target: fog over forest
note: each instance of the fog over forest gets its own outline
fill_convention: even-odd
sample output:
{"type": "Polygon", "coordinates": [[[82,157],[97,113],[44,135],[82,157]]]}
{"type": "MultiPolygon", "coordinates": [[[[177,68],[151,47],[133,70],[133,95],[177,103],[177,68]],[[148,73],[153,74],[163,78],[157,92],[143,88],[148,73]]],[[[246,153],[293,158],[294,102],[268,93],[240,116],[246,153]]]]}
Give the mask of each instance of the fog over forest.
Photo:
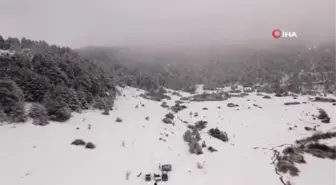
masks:
{"type": "Polygon", "coordinates": [[[1,35],[6,36],[25,37],[36,40],[44,40],[51,43],[75,48],[89,46],[108,46],[161,45],[195,45],[224,44],[239,42],[248,44],[254,42],[261,43],[274,42],[271,36],[271,32],[275,27],[288,31],[295,31],[301,40],[319,42],[323,40],[335,40],[335,0],[310,1],[304,0],[255,0],[251,1],[243,0],[230,1],[216,0],[171,0],[167,1],[159,0],[143,0],[139,1],[123,0],[33,0],[26,1],[17,0],[0,0],[0,15],[1,35]]]}

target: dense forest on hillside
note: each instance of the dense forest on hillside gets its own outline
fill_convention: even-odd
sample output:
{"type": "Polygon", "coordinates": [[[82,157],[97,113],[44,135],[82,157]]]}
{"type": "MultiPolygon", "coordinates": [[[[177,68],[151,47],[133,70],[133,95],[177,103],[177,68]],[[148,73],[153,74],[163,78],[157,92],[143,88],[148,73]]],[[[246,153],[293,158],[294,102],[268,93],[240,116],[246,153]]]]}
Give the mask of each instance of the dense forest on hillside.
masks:
{"type": "Polygon", "coordinates": [[[58,121],[65,121],[69,119],[72,111],[80,111],[91,107],[108,110],[112,110],[113,102],[116,93],[115,82],[112,75],[105,72],[102,68],[90,61],[81,57],[75,52],[69,48],[50,45],[43,41],[34,41],[24,38],[20,40],[16,38],[3,39],[0,35],[0,114],[1,119],[6,119],[10,121],[23,121],[27,118],[24,112],[24,102],[29,102],[33,103],[31,110],[33,117],[37,117],[36,124],[46,124],[48,119],[58,121]]]}
{"type": "Polygon", "coordinates": [[[44,41],[34,41],[24,38],[20,39],[10,37],[6,39],[0,36],[0,120],[24,121],[28,118],[24,113],[24,102],[32,103],[29,116],[35,119],[34,123],[41,125],[47,124],[48,120],[65,121],[69,119],[73,111],[79,112],[86,109],[95,108],[104,110],[103,114],[108,114],[113,107],[113,102],[116,95],[116,86],[131,86],[154,92],[164,92],[156,90],[164,87],[191,92],[194,92],[196,84],[204,84],[206,89],[213,89],[227,85],[239,84],[255,88],[260,91],[271,92],[285,92],[290,91],[298,93],[311,93],[316,86],[330,93],[335,92],[335,44],[323,44],[313,47],[307,47],[303,45],[295,45],[277,48],[266,49],[235,46],[201,48],[191,51],[178,48],[169,50],[163,49],[158,52],[154,49],[91,47],[74,50],[70,48],[50,45],[44,41]]]}

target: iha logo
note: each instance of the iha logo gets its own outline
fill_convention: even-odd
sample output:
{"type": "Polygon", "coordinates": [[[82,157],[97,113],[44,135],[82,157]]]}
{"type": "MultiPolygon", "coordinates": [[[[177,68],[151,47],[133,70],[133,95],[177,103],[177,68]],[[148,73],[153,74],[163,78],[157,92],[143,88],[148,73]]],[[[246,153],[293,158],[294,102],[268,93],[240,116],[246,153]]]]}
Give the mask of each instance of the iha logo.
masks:
{"type": "Polygon", "coordinates": [[[297,34],[295,33],[297,32],[283,31],[285,30],[275,29],[272,32],[272,34],[273,38],[277,39],[282,38],[294,38],[292,37],[298,38],[297,34]]]}

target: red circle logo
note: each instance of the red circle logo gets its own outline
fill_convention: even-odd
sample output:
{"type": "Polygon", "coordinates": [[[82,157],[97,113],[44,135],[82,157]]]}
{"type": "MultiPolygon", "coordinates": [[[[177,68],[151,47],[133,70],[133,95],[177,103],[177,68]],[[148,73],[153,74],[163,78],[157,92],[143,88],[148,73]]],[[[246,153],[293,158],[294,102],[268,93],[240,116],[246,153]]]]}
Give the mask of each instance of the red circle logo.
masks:
{"type": "Polygon", "coordinates": [[[273,38],[278,39],[281,37],[282,33],[283,32],[279,29],[274,29],[272,32],[272,34],[273,38]]]}

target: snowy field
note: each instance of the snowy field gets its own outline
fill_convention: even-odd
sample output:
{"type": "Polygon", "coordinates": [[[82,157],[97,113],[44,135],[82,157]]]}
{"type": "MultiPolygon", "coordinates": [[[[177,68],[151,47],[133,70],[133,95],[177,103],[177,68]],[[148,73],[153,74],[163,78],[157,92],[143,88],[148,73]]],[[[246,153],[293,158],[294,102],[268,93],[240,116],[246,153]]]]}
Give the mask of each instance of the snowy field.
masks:
{"type": "MultiPolygon", "coordinates": [[[[35,126],[29,123],[11,125],[3,124],[0,128],[0,185],[137,185],[154,184],[154,182],[145,182],[144,173],[159,173],[159,164],[172,164],[173,171],[169,173],[169,181],[157,184],[178,185],[283,185],[275,171],[275,167],[272,163],[273,151],[264,149],[255,149],[255,147],[271,148],[286,144],[293,144],[296,140],[311,136],[314,131],[306,131],[303,127],[319,125],[317,131],[335,131],[335,107],[330,103],[320,103],[308,101],[308,96],[301,96],[295,100],[291,97],[272,97],[272,99],[264,99],[254,93],[242,98],[231,98],[225,101],[209,102],[193,102],[185,104],[188,108],[177,113],[174,119],[175,125],[166,124],[161,121],[169,110],[161,107],[161,103],[144,99],[138,96],[142,91],[131,88],[126,88],[121,92],[126,96],[119,96],[115,103],[115,110],[110,112],[108,116],[102,115],[100,111],[88,111],[81,114],[74,114],[70,121],[63,123],[52,122],[48,125],[43,127],[35,126]],[[201,132],[202,140],[209,146],[216,148],[218,152],[211,153],[205,149],[202,155],[189,154],[188,147],[182,136],[188,127],[182,120],[191,124],[201,120],[208,121],[207,128],[201,132]],[[207,130],[217,127],[226,132],[230,140],[226,143],[212,137],[208,135],[207,130]],[[317,108],[324,108],[332,119],[330,124],[321,123],[318,119],[314,120],[312,116],[318,114],[317,108]],[[93,142],[96,146],[95,150],[86,149],[82,146],[69,145],[76,139],[93,142]],[[285,106],[284,103],[291,101],[307,102],[307,104],[285,106]],[[229,108],[227,103],[235,103],[240,107],[229,108]],[[198,117],[191,116],[190,112],[198,112],[198,117]],[[115,122],[118,117],[123,118],[122,122],[115,122]],[[252,104],[257,104],[263,108],[258,108],[252,104]],[[127,172],[131,173],[126,181],[127,172]],[[199,163],[203,168],[197,168],[199,163]],[[202,110],[205,106],[209,110],[202,110]],[[142,176],[136,176],[142,172],[142,176]],[[149,120],[144,119],[148,116],[149,120]],[[144,107],[139,104],[143,103],[144,107]]],[[[306,164],[297,165],[301,172],[298,177],[284,177],[294,185],[335,185],[336,170],[335,161],[328,159],[321,159],[305,154],[306,164]]],[[[172,106],[179,97],[171,95],[172,99],[167,101],[168,105],[172,106]]],[[[335,140],[325,140],[332,145],[336,145],[335,140]]]]}

